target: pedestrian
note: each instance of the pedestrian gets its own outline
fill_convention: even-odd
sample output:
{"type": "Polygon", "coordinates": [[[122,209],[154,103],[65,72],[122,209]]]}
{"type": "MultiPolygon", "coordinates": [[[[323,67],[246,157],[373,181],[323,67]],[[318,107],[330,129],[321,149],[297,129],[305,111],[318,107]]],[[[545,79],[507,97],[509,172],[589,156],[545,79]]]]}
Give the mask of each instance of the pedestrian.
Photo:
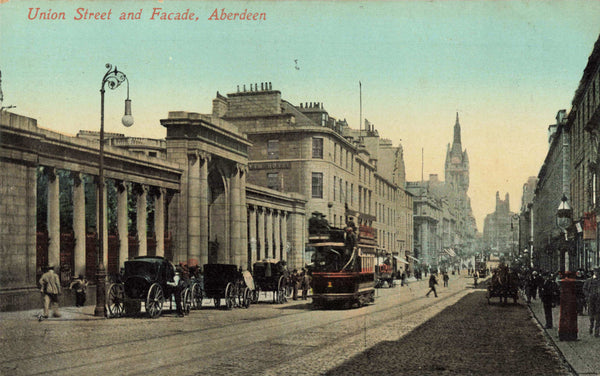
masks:
{"type": "Polygon", "coordinates": [[[432,291],[436,297],[438,297],[435,285],[439,284],[438,283],[434,273],[433,275],[433,273],[430,274],[429,282],[429,286],[430,290],[427,292],[426,296],[427,298],[432,291]]]}
{"type": "Polygon", "coordinates": [[[477,271],[475,269],[472,274],[474,282],[474,287],[477,287],[478,283],[478,278],[479,276],[477,271]]]}
{"type": "Polygon", "coordinates": [[[88,282],[87,281],[82,274],[79,274],[77,278],[72,281],[69,287],[70,289],[75,291],[76,303],[75,302],[76,307],[83,307],[85,303],[86,299],[86,291],[88,282]]]}
{"type": "Polygon", "coordinates": [[[303,300],[307,300],[308,295],[308,291],[310,288],[310,277],[306,269],[303,269],[301,279],[302,299],[303,300]]]}
{"type": "Polygon", "coordinates": [[[444,287],[448,287],[449,277],[449,276],[446,271],[445,273],[444,271],[443,276],[444,287]]]}
{"type": "Polygon", "coordinates": [[[293,292],[292,299],[297,301],[298,297],[298,285],[300,281],[297,269],[293,269],[292,273],[290,277],[290,281],[292,285],[293,292]]]}
{"type": "Polygon", "coordinates": [[[54,265],[49,265],[44,269],[45,271],[38,282],[41,286],[41,292],[43,296],[43,314],[41,318],[49,318],[49,309],[52,305],[53,315],[55,317],[61,317],[59,310],[58,297],[61,291],[60,281],[58,275],[54,271],[54,265]]]}
{"type": "Polygon", "coordinates": [[[176,306],[177,317],[184,317],[184,315],[181,298],[181,293],[184,287],[184,281],[182,277],[183,269],[179,265],[176,270],[175,267],[171,263],[171,268],[175,270],[171,272],[171,278],[166,282],[169,287],[170,292],[169,297],[174,295],[176,306]]]}
{"type": "Polygon", "coordinates": [[[408,286],[408,279],[406,271],[403,271],[401,277],[401,286],[408,286]]]}
{"type": "Polygon", "coordinates": [[[540,290],[540,298],[543,304],[544,311],[546,324],[545,327],[547,329],[552,329],[553,325],[552,309],[554,305],[554,298],[556,287],[555,283],[551,275],[547,275],[544,279],[544,281],[540,290]]]}
{"type": "Polygon", "coordinates": [[[600,337],[600,268],[596,268],[588,286],[588,313],[590,320],[590,327],[589,331],[590,335],[593,333],[595,337],[600,337]]]}

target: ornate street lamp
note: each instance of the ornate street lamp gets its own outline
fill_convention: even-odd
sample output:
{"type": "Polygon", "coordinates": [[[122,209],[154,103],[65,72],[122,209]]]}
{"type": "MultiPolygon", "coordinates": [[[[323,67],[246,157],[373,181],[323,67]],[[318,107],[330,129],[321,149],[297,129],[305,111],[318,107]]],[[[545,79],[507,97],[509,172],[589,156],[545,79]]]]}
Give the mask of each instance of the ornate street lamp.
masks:
{"type": "MultiPolygon", "coordinates": [[[[558,227],[564,233],[565,241],[568,245],[568,229],[572,223],[572,209],[565,194],[562,195],[561,202],[557,210],[556,217],[556,222],[558,227]]],[[[567,249],[565,256],[565,263],[568,263],[569,250],[567,249]]],[[[567,270],[567,267],[564,268],[567,270]]]]}
{"type": "Polygon", "coordinates": [[[104,190],[105,186],[104,177],[104,104],[105,84],[112,90],[116,89],[122,82],[127,82],[127,98],[125,101],[125,113],[122,119],[122,124],[127,127],[133,125],[133,118],[131,114],[131,101],[129,98],[129,83],[125,74],[118,70],[116,66],[113,68],[111,64],[106,64],[107,71],[102,80],[101,91],[101,112],[100,135],[99,137],[100,143],[99,155],[100,154],[98,182],[99,193],[98,202],[99,223],[98,226],[98,237],[96,281],[96,305],[94,313],[95,316],[106,316],[106,308],[105,304],[106,300],[105,282],[106,272],[103,261],[104,241],[104,190]]]}
{"type": "Polygon", "coordinates": [[[571,225],[572,221],[572,209],[568,202],[568,199],[564,193],[562,197],[556,214],[557,226],[562,230],[565,235],[565,240],[568,240],[568,233],[567,228],[571,225]]]}

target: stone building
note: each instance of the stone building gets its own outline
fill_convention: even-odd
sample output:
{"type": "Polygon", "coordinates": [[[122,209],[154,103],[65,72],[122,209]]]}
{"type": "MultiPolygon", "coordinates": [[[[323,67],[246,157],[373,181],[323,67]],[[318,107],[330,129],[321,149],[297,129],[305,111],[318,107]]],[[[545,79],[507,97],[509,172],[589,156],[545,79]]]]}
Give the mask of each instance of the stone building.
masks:
{"type": "MultiPolygon", "coordinates": [[[[381,248],[405,261],[403,252],[411,246],[412,236],[407,233],[410,220],[407,213],[410,197],[403,188],[404,183],[402,153],[393,147],[389,141],[382,141],[373,127],[357,130],[351,129],[345,120],[339,120],[329,115],[322,103],[310,102],[295,105],[283,99],[280,91],[272,89],[271,83],[250,84],[249,91],[244,85],[235,92],[224,96],[218,93],[213,102],[213,114],[237,126],[253,145],[249,150],[248,182],[282,192],[295,192],[307,197],[306,213],[322,212],[334,227],[343,227],[350,216],[354,217],[357,224],[377,229],[378,243],[381,248]],[[379,168],[379,150],[386,157],[393,155],[390,166],[379,168]]],[[[269,253],[270,244],[259,236],[257,242],[258,252],[269,253]]],[[[309,262],[310,253],[304,259],[309,262]]]]}
{"type": "Polygon", "coordinates": [[[533,242],[532,211],[533,202],[537,185],[537,176],[532,176],[528,178],[526,183],[524,183],[522,191],[521,204],[518,216],[518,254],[523,264],[531,266],[531,251],[533,242]]]}
{"type": "Polygon", "coordinates": [[[453,143],[449,144],[446,152],[445,173],[445,181],[440,181],[437,174],[430,174],[428,181],[414,182],[407,182],[407,190],[414,195],[414,210],[415,214],[414,223],[414,243],[416,256],[422,264],[437,265],[439,259],[451,257],[449,262],[453,263],[456,256],[464,256],[472,254],[475,250],[476,224],[468,194],[469,182],[469,163],[467,151],[462,149],[460,121],[457,114],[453,132],[453,143]]]}
{"type": "Polygon", "coordinates": [[[504,200],[501,200],[499,192],[496,192],[496,198],[495,211],[487,215],[484,221],[483,236],[484,250],[494,255],[507,257],[517,254],[517,239],[518,231],[516,227],[518,224],[517,218],[514,213],[510,211],[510,204],[509,195],[507,192],[504,200]]]}
{"type": "MultiPolygon", "coordinates": [[[[104,153],[106,185],[105,200],[103,263],[109,274],[116,274],[127,259],[137,256],[163,256],[176,263],[230,263],[249,269],[252,263],[266,257],[288,260],[292,266],[303,266],[305,199],[302,195],[272,191],[246,182],[249,141],[234,126],[209,115],[185,112],[171,112],[160,123],[167,128],[167,140],[128,138],[120,134],[108,134],[104,153]],[[256,232],[266,233],[273,245],[269,254],[258,254],[248,235],[256,232]],[[263,224],[262,231],[253,227],[256,222],[263,224]]],[[[58,267],[62,283],[67,283],[73,275],[84,274],[93,282],[98,259],[96,225],[99,220],[96,202],[100,192],[94,179],[98,174],[99,149],[98,134],[94,132],[80,132],[77,138],[39,128],[35,119],[1,111],[0,116],[0,172],[2,194],[0,198],[0,310],[25,308],[38,305],[39,295],[36,285],[43,265],[50,264],[58,267]],[[66,216],[70,219],[66,229],[61,228],[66,216]],[[47,213],[45,218],[38,222],[40,212],[47,213]],[[69,191],[60,191],[66,182],[69,191]]]]}
{"type": "Polygon", "coordinates": [[[573,222],[575,226],[572,231],[574,238],[571,245],[575,247],[575,251],[571,263],[572,268],[583,268],[588,269],[600,265],[597,223],[600,218],[600,195],[598,191],[600,162],[600,37],[595,44],[572,101],[572,106],[566,121],[566,129],[570,137],[570,169],[571,173],[570,188],[571,196],[569,197],[573,210],[573,222]]]}
{"type": "Polygon", "coordinates": [[[412,261],[416,262],[418,267],[424,267],[430,265],[437,265],[438,259],[442,248],[441,243],[441,227],[443,212],[443,201],[435,195],[429,187],[437,179],[437,175],[431,175],[429,181],[415,182],[407,182],[407,189],[413,196],[414,218],[413,222],[414,226],[414,252],[412,261]]]}
{"type": "Polygon", "coordinates": [[[534,266],[563,270],[590,269],[600,265],[600,255],[597,226],[600,219],[599,210],[600,195],[598,191],[600,158],[600,37],[595,44],[573,98],[570,111],[562,110],[558,112],[557,122],[549,127],[550,148],[538,175],[538,182],[532,207],[533,256],[534,266]],[[559,229],[557,223],[557,210],[563,194],[572,208],[571,225],[564,229],[559,229]]]}
{"type": "Polygon", "coordinates": [[[561,202],[563,195],[569,200],[571,196],[570,191],[571,170],[570,165],[570,136],[567,129],[566,110],[559,110],[556,116],[556,123],[550,126],[549,149],[537,178],[535,193],[529,213],[532,229],[533,240],[530,251],[531,262],[535,268],[541,268],[548,271],[564,270],[565,256],[569,250],[569,244],[565,241],[565,237],[557,225],[557,210],[561,202]]]}

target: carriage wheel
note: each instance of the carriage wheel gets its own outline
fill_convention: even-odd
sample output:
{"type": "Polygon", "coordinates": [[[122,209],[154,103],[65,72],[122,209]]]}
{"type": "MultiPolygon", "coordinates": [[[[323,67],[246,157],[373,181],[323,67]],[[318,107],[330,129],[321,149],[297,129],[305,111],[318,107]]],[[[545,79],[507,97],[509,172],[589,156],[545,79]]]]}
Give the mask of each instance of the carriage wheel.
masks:
{"type": "Polygon", "coordinates": [[[146,302],[146,311],[151,318],[155,318],[159,317],[162,312],[164,300],[164,296],[162,287],[159,284],[155,283],[151,285],[151,286],[148,292],[146,302]]]}
{"type": "Polygon", "coordinates": [[[220,303],[221,299],[219,298],[214,298],[214,305],[217,309],[218,308],[220,307],[220,303]]]}
{"type": "Polygon", "coordinates": [[[225,294],[226,305],[227,309],[232,309],[235,304],[236,295],[234,290],[235,290],[234,286],[232,283],[228,283],[226,287],[225,294]]]}
{"type": "Polygon", "coordinates": [[[243,295],[242,307],[247,308],[250,306],[252,299],[252,292],[247,286],[244,290],[243,295]]]}
{"type": "Polygon", "coordinates": [[[285,279],[282,275],[279,279],[278,283],[277,298],[277,303],[280,304],[284,303],[287,301],[286,292],[285,279]]]}
{"type": "Polygon", "coordinates": [[[124,286],[119,283],[114,283],[110,285],[109,292],[107,297],[108,313],[108,318],[112,318],[121,317],[124,312],[124,286]]]}
{"type": "Polygon", "coordinates": [[[199,283],[193,283],[191,291],[193,292],[191,293],[192,299],[192,308],[194,309],[198,309],[202,306],[202,302],[203,296],[201,287],[199,283]]]}
{"type": "Polygon", "coordinates": [[[188,315],[190,311],[192,304],[192,294],[190,288],[185,288],[181,293],[181,298],[182,310],[185,315],[188,315]]]}

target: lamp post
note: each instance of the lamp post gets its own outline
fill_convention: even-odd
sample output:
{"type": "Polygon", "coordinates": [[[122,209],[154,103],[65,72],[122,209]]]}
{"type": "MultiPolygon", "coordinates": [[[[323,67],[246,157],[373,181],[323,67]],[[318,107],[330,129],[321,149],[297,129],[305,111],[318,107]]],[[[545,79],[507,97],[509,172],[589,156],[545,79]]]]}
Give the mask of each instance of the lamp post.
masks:
{"type": "MultiPolygon", "coordinates": [[[[564,233],[565,239],[565,243],[569,244],[568,243],[568,229],[572,223],[572,209],[565,194],[562,195],[561,202],[557,210],[556,216],[557,226],[564,233]]],[[[565,272],[568,268],[567,266],[569,263],[569,251],[568,247],[565,256],[565,264],[560,269],[564,268],[565,272]]]]}
{"type": "Polygon", "coordinates": [[[131,101],[129,98],[129,83],[125,74],[118,70],[116,66],[113,68],[111,64],[106,64],[107,71],[103,78],[100,91],[101,95],[101,111],[100,132],[99,139],[100,143],[99,148],[99,163],[98,186],[99,193],[98,198],[98,209],[99,219],[98,227],[96,283],[96,306],[94,312],[94,316],[106,316],[106,308],[105,304],[106,300],[105,282],[106,272],[105,267],[103,262],[104,258],[104,191],[105,186],[104,177],[104,97],[106,84],[112,90],[116,89],[122,82],[127,82],[127,98],[125,101],[125,113],[122,119],[122,124],[127,127],[133,125],[133,118],[131,114],[131,101]]]}

